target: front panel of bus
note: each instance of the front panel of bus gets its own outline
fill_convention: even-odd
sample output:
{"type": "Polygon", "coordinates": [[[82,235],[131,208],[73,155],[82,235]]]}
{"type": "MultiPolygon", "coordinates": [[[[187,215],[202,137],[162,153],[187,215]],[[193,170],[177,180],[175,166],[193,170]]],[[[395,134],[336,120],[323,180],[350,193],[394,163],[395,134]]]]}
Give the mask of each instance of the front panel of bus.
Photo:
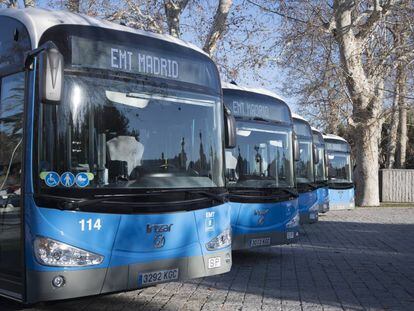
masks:
{"type": "Polygon", "coordinates": [[[325,139],[328,157],[328,168],[329,188],[330,210],[352,209],[355,208],[355,197],[352,169],[351,152],[349,144],[345,141],[333,139],[325,139]]]}
{"type": "Polygon", "coordinates": [[[231,244],[230,207],[226,202],[224,183],[223,130],[223,111],[219,79],[216,67],[208,57],[187,48],[154,38],[100,28],[80,26],[55,26],[44,34],[40,43],[53,42],[64,56],[65,65],[63,94],[60,101],[54,104],[39,102],[36,89],[37,70],[30,71],[33,92],[29,100],[28,117],[34,128],[28,135],[25,205],[25,234],[27,302],[61,299],[134,289],[159,283],[217,274],[229,271],[231,266],[231,244]]]}
{"type": "Polygon", "coordinates": [[[296,163],[296,182],[299,195],[299,203],[300,223],[309,223],[316,222],[318,219],[317,188],[314,183],[315,178],[313,154],[313,138],[310,125],[306,121],[298,119],[294,119],[294,129],[298,139],[299,145],[300,159],[296,163]]]}
{"type": "Polygon", "coordinates": [[[240,90],[224,89],[223,94],[225,104],[236,117],[237,133],[237,147],[226,151],[226,181],[231,203],[231,214],[233,234],[233,249],[246,249],[256,247],[290,243],[298,237],[299,216],[297,206],[297,193],[294,187],[294,179],[292,141],[293,125],[291,120],[289,108],[283,102],[268,96],[240,90]]]}
{"type": "Polygon", "coordinates": [[[326,213],[329,209],[329,193],[328,189],[327,166],[326,162],[327,160],[327,156],[325,148],[325,144],[321,133],[313,130],[313,141],[315,146],[315,150],[318,156],[318,162],[314,165],[315,179],[315,186],[317,187],[317,191],[318,209],[320,213],[326,213]]]}

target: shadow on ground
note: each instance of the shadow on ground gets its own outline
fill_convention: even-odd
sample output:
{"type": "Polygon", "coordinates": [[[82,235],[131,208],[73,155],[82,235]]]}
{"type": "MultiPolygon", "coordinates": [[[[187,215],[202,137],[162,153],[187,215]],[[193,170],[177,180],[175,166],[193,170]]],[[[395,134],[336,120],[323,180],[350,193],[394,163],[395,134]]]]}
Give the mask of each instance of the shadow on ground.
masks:
{"type": "Polygon", "coordinates": [[[192,310],[189,300],[194,308],[216,309],[223,305],[229,309],[248,309],[259,308],[272,310],[283,309],[320,309],[328,307],[343,309],[369,309],[414,310],[414,224],[390,224],[332,221],[328,219],[312,225],[305,225],[302,229],[301,239],[297,244],[233,253],[233,270],[227,274],[181,283],[172,288],[162,285],[149,289],[117,294],[36,305],[28,308],[0,298],[0,310],[122,310],[159,309],[172,310],[185,306],[192,310]],[[193,286],[196,290],[188,294],[180,293],[187,286],[193,286]],[[177,296],[182,303],[171,303],[177,296]],[[147,291],[159,291],[151,296],[147,291]]]}

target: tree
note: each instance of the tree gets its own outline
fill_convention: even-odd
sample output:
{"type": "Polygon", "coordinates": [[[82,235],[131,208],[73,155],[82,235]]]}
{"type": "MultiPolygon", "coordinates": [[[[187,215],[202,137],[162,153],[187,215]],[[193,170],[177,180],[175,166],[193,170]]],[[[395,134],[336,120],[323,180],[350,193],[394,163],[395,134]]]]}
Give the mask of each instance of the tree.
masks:
{"type": "MultiPolygon", "coordinates": [[[[297,72],[306,77],[297,80],[289,79],[289,83],[302,90],[302,94],[311,94],[316,99],[332,98],[336,88],[342,88],[333,104],[328,102],[327,109],[341,107],[336,103],[349,102],[349,109],[345,107],[343,116],[351,129],[357,163],[355,171],[356,191],[356,204],[366,206],[374,206],[379,204],[378,172],[379,146],[382,123],[384,119],[384,87],[398,57],[395,52],[403,47],[393,45],[391,36],[387,28],[387,22],[406,11],[412,11],[413,3],[406,1],[386,0],[361,0],[357,1],[335,0],[331,3],[316,0],[294,1],[248,1],[259,6],[265,11],[279,16],[283,22],[284,29],[280,27],[281,35],[280,44],[283,48],[283,59],[291,72],[297,72]],[[331,71],[335,81],[323,83],[331,71]],[[291,67],[292,63],[300,66],[291,67]],[[289,58],[293,62],[285,62],[289,58]]],[[[403,53],[405,58],[408,53],[403,53]]]]}

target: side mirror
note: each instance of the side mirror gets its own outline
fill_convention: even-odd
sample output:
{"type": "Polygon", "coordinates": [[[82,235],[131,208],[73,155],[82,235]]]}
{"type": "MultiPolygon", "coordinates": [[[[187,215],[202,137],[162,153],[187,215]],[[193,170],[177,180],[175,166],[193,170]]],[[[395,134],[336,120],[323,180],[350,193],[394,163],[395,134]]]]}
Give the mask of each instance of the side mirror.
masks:
{"type": "Polygon", "coordinates": [[[57,104],[61,100],[63,88],[64,61],[63,56],[56,48],[50,47],[52,48],[47,48],[40,52],[38,56],[39,62],[39,98],[42,103],[57,104]]]}
{"type": "Polygon", "coordinates": [[[314,164],[318,164],[320,160],[319,158],[319,154],[317,148],[314,144],[312,144],[313,146],[313,154],[314,164]]]}
{"type": "Polygon", "coordinates": [[[235,117],[231,114],[230,110],[225,107],[224,109],[225,113],[224,112],[225,130],[225,148],[230,149],[232,149],[236,147],[236,122],[235,117]]]}
{"type": "Polygon", "coordinates": [[[296,134],[294,132],[293,135],[293,149],[294,157],[294,161],[300,161],[300,148],[298,139],[296,134]]]}

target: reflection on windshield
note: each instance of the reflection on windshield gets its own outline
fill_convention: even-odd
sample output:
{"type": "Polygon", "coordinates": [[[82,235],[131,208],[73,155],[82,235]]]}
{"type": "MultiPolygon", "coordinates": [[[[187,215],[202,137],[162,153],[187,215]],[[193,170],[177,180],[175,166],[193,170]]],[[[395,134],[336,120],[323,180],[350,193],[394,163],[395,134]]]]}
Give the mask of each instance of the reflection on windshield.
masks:
{"type": "Polygon", "coordinates": [[[325,155],[324,148],[322,147],[318,147],[317,150],[319,157],[319,161],[315,166],[315,181],[326,181],[327,179],[326,172],[325,155]]]}
{"type": "Polygon", "coordinates": [[[350,159],[350,155],[345,153],[330,152],[328,155],[328,177],[331,182],[340,183],[347,183],[352,182],[352,172],[350,159]]]}
{"type": "Polygon", "coordinates": [[[42,105],[43,116],[42,136],[39,141],[40,155],[39,172],[55,171],[59,174],[69,172],[75,175],[81,172],[87,173],[90,180],[89,187],[181,188],[213,187],[224,186],[222,162],[221,117],[218,99],[187,92],[168,90],[142,86],[131,82],[74,76],[66,76],[65,81],[65,94],[62,103],[58,106],[42,105]]]}
{"type": "Polygon", "coordinates": [[[245,122],[237,121],[237,147],[226,151],[226,155],[227,183],[229,187],[261,188],[280,187],[293,187],[293,168],[291,146],[291,129],[282,127],[266,125],[253,122],[245,122]]]}
{"type": "Polygon", "coordinates": [[[300,156],[300,160],[296,162],[296,179],[298,183],[309,183],[313,182],[313,171],[311,154],[312,152],[312,142],[308,141],[299,141],[300,156]]]}

